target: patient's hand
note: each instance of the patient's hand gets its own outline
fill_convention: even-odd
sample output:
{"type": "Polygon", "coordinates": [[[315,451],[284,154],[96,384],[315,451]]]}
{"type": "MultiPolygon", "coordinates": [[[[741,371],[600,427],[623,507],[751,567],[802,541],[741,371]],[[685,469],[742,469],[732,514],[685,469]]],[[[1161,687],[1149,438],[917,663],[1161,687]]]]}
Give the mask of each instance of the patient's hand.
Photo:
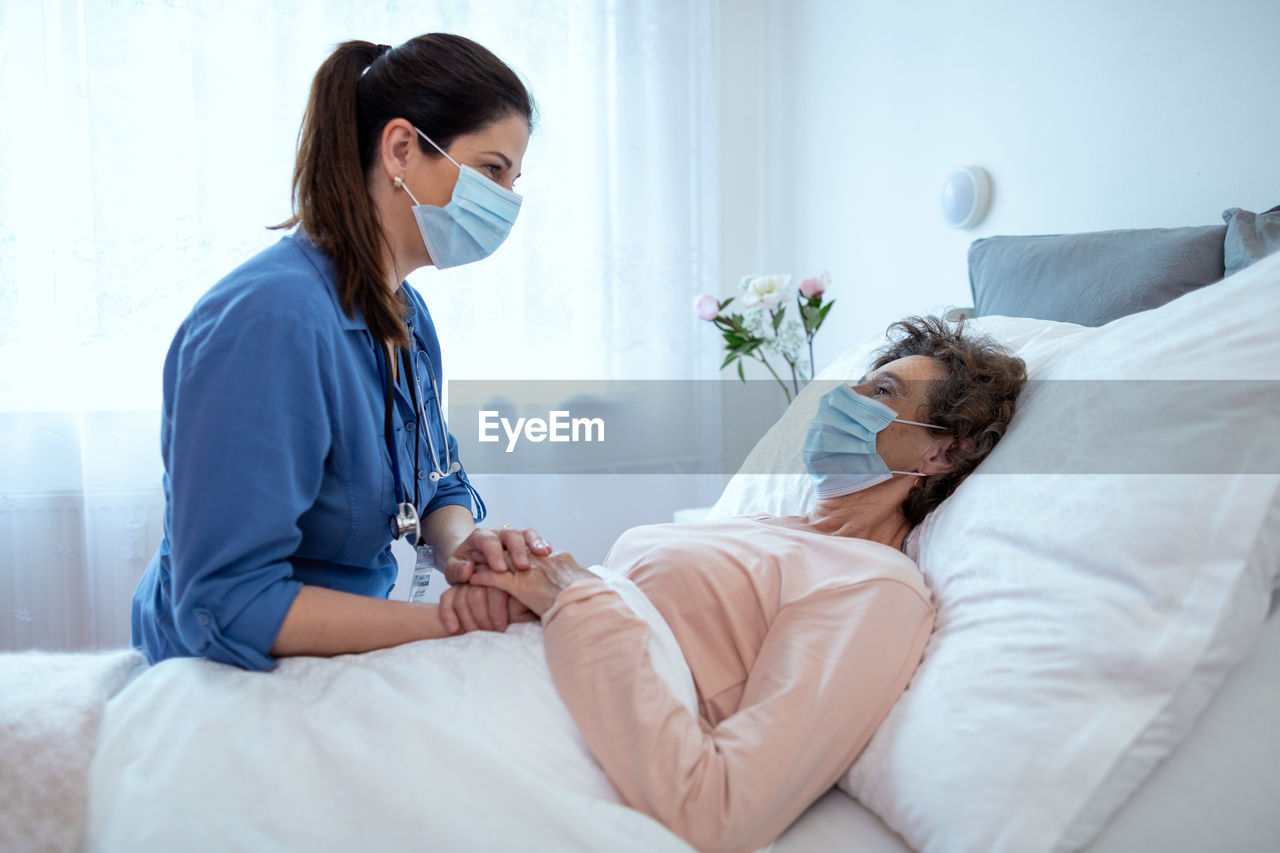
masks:
{"type": "Polygon", "coordinates": [[[526,572],[495,572],[487,569],[475,572],[470,581],[471,586],[502,590],[521,602],[540,618],[554,603],[559,593],[577,580],[597,577],[582,566],[569,554],[563,552],[545,557],[534,556],[531,560],[531,569],[526,572]]]}

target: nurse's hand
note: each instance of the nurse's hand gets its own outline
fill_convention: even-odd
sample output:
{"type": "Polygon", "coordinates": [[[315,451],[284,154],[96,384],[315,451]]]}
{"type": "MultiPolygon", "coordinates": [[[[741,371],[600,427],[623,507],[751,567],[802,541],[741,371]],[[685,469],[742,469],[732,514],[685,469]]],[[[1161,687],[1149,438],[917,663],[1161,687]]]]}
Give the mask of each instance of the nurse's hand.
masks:
{"type": "Polygon", "coordinates": [[[450,585],[467,584],[476,568],[486,567],[496,572],[505,572],[514,569],[523,571],[530,569],[532,557],[544,557],[551,554],[552,547],[536,530],[511,528],[493,529],[476,527],[455,549],[443,568],[443,574],[450,585]]]}
{"type": "Polygon", "coordinates": [[[439,603],[439,616],[446,630],[451,634],[465,633],[476,630],[488,630],[504,632],[510,623],[536,621],[538,617],[517,599],[497,589],[462,584],[448,587],[442,594],[439,603]]]}
{"type": "Polygon", "coordinates": [[[540,617],[553,605],[559,593],[578,580],[598,577],[580,565],[570,554],[561,552],[547,557],[535,557],[530,571],[512,573],[483,570],[475,573],[470,582],[474,586],[502,590],[520,601],[540,617]]]}

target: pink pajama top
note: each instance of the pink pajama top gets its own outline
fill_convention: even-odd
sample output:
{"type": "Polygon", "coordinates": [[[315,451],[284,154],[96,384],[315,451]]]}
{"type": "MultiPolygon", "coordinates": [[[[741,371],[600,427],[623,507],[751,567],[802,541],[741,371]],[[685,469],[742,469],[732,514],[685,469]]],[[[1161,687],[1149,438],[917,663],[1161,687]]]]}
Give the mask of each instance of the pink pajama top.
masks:
{"type": "Polygon", "coordinates": [[[599,579],[580,580],[564,590],[543,617],[548,661],[557,689],[624,803],[657,819],[700,850],[753,850],[770,842],[848,770],[910,680],[933,627],[934,609],[915,562],[896,549],[871,541],[824,534],[805,528],[798,517],[775,519],[763,515],[692,524],[662,524],[632,528],[617,540],[604,564],[634,581],[664,617],[684,653],[698,693],[699,715],[695,720],[656,673],[648,655],[649,626],[599,579]]]}

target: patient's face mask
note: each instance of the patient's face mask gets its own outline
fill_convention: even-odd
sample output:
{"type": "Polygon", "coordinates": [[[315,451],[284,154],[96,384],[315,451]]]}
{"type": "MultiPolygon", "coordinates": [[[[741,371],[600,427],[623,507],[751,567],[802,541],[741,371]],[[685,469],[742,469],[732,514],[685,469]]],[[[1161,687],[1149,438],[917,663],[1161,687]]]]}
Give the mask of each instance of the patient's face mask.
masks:
{"type": "Polygon", "coordinates": [[[522,203],[522,196],[501,186],[475,169],[457,162],[423,132],[415,128],[418,134],[458,167],[459,173],[450,202],[443,207],[420,204],[398,177],[395,183],[405,189],[414,204],[413,211],[424,243],[436,267],[440,269],[462,265],[488,257],[506,240],[522,203]]]}
{"type": "Polygon", "coordinates": [[[865,489],[890,479],[895,474],[922,477],[927,475],[915,472],[890,470],[876,450],[876,436],[894,421],[925,427],[934,425],[899,418],[895,410],[882,402],[858,393],[846,385],[839,385],[821,398],[818,411],[809,428],[802,451],[804,461],[819,497],[838,497],[865,489]]]}

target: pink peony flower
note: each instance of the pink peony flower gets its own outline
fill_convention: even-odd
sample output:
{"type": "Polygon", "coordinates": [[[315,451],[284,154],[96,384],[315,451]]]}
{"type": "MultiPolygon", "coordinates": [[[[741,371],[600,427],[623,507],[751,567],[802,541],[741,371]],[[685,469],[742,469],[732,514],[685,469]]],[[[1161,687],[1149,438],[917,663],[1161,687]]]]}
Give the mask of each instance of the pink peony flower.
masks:
{"type": "Polygon", "coordinates": [[[806,278],[801,281],[798,289],[801,295],[807,299],[812,299],[821,296],[829,285],[831,281],[829,271],[825,271],[819,276],[806,278]]]}
{"type": "Polygon", "coordinates": [[[705,321],[712,321],[717,317],[719,310],[719,301],[709,293],[704,293],[697,296],[694,301],[694,308],[699,318],[705,321]]]}

